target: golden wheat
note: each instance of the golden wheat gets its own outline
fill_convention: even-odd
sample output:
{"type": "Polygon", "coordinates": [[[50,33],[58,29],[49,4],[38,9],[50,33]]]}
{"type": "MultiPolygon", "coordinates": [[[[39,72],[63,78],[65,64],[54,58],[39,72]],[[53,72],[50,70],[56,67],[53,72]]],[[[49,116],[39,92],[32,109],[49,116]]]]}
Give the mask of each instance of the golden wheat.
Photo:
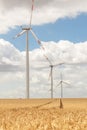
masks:
{"type": "Polygon", "coordinates": [[[24,100],[20,99],[22,100],[0,100],[0,130],[87,130],[87,109],[86,111],[87,105],[87,99],[65,99],[63,100],[64,106],[63,110],[59,108],[59,100],[52,100],[46,99],[40,100],[42,99],[34,100],[35,99],[28,100],[24,100]]]}

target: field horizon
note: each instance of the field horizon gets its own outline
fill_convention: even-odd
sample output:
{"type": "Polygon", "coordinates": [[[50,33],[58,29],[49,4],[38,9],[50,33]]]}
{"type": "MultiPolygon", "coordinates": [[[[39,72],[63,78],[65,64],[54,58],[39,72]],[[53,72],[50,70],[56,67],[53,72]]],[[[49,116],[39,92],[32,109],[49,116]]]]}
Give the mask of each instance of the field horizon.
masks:
{"type": "MultiPolygon", "coordinates": [[[[24,107],[27,105],[32,105],[27,107],[33,107],[34,106],[35,107],[37,105],[42,105],[40,104],[44,105],[45,103],[49,103],[50,105],[50,107],[55,107],[59,104],[56,105],[54,102],[60,103],[58,102],[60,102],[60,98],[52,98],[54,99],[48,98],[28,98],[30,99],[23,98],[19,98],[15,99],[17,98],[10,98],[12,99],[7,98],[9,99],[3,98],[4,99],[0,99],[0,106],[1,108],[1,104],[6,105],[8,102],[8,106],[9,104],[12,105],[14,106],[12,107],[16,107],[19,105],[21,108],[21,105],[24,105],[24,107]],[[20,106],[19,104],[20,101],[20,106]],[[16,104],[17,106],[15,106],[16,104]]],[[[62,98],[62,101],[65,106],[66,106],[68,102],[68,105],[72,105],[71,104],[79,106],[78,105],[79,101],[81,106],[81,102],[83,104],[84,102],[84,105],[87,105],[87,98],[62,98]],[[74,103],[76,104],[73,104],[74,103]]]]}

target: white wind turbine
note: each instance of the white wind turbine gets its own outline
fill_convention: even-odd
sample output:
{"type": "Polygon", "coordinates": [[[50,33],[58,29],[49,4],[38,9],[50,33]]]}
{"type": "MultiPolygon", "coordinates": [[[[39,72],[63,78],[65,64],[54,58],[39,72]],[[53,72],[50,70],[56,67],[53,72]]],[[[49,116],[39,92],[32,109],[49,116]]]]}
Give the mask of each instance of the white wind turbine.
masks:
{"type": "Polygon", "coordinates": [[[64,63],[59,63],[57,64],[52,65],[54,64],[52,64],[48,67],[50,67],[50,74],[49,74],[51,82],[51,90],[50,88],[51,94],[51,98],[53,98],[53,90],[54,92],[53,88],[54,84],[53,79],[53,68],[59,65],[62,65],[64,63]]]}
{"type": "Polygon", "coordinates": [[[49,75],[50,79],[50,83],[51,87],[49,91],[51,91],[51,99],[53,99],[53,94],[54,90],[53,89],[54,85],[53,78],[53,71],[54,67],[58,67],[56,66],[61,65],[64,63],[60,63],[56,64],[53,64],[55,65],[51,64],[49,66],[45,67],[41,67],[39,68],[43,69],[47,68],[45,69],[50,68],[50,72],[49,75]]]}
{"type": "Polygon", "coordinates": [[[31,13],[30,22],[29,26],[27,26],[23,28],[22,27],[22,32],[21,32],[14,37],[15,38],[19,37],[25,33],[26,33],[26,89],[27,99],[30,98],[29,87],[30,89],[29,85],[30,87],[29,82],[29,42],[28,35],[31,28],[32,16],[33,12],[34,0],[32,0],[32,4],[31,13]]]}
{"type": "Polygon", "coordinates": [[[62,102],[63,96],[63,84],[69,85],[69,83],[63,80],[63,78],[62,71],[60,75],[61,79],[60,81],[56,86],[56,87],[60,86],[61,91],[60,98],[60,108],[63,108],[63,100],[62,102]]]}
{"type": "MultiPolygon", "coordinates": [[[[45,48],[43,47],[41,42],[37,37],[33,31],[31,27],[32,17],[33,12],[34,0],[32,0],[32,4],[31,13],[30,22],[29,26],[27,26],[23,28],[22,27],[22,32],[21,32],[14,37],[15,38],[19,37],[25,33],[26,33],[26,89],[27,99],[30,98],[30,94],[29,89],[30,88],[29,81],[29,41],[28,37],[29,31],[30,31],[37,42],[41,47],[41,49],[45,50],[45,48]]],[[[44,54],[44,55],[46,59],[49,63],[51,66],[51,62],[48,57],[44,54]]]]}

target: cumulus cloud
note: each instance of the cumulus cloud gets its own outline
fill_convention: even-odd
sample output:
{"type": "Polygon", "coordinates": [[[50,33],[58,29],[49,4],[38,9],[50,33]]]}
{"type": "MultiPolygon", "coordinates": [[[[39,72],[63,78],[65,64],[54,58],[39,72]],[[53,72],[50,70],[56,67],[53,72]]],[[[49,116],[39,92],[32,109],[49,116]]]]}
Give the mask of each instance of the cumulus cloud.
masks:
{"type": "MultiPolygon", "coordinates": [[[[73,63],[70,65],[64,64],[61,66],[54,67],[53,71],[54,75],[54,89],[56,85],[60,80],[60,74],[63,73],[63,79],[70,82],[70,85],[68,86],[64,85],[64,97],[86,97],[86,93],[83,91],[87,89],[86,85],[87,65],[86,58],[87,60],[87,52],[86,50],[87,42],[81,43],[79,43],[75,44],[69,41],[60,41],[56,43],[54,42],[43,43],[44,48],[45,46],[45,50],[44,54],[48,56],[48,57],[51,61],[53,65],[63,62],[68,63],[73,63]],[[71,94],[71,95],[69,94],[70,92],[71,94]]],[[[47,97],[50,97],[50,90],[49,92],[50,86],[50,80],[48,80],[49,75],[50,71],[49,63],[48,63],[43,55],[42,51],[35,49],[37,50],[35,50],[31,52],[31,57],[33,57],[34,61],[32,65],[31,76],[31,78],[32,94],[36,89],[37,93],[35,91],[35,96],[40,95],[38,96],[43,96],[45,92],[45,96],[47,97]],[[42,92],[43,89],[43,94],[39,92],[42,92]],[[38,91],[37,89],[39,88],[40,89],[38,91]],[[37,87],[40,86],[40,88],[37,87]]],[[[54,95],[59,98],[60,92],[59,88],[56,88],[54,92],[54,95]]]]}
{"type": "MultiPolygon", "coordinates": [[[[43,55],[44,54],[48,56],[52,63],[54,65],[61,62],[65,62],[65,63],[65,64],[57,66],[53,68],[54,86],[54,97],[59,97],[60,93],[60,89],[55,87],[58,83],[60,80],[60,75],[62,72],[63,76],[63,80],[70,82],[70,86],[64,85],[64,97],[86,97],[87,93],[86,94],[87,88],[86,84],[87,70],[87,42],[82,43],[78,43],[76,44],[69,41],[60,41],[56,43],[54,42],[43,42],[43,46],[45,47],[45,52],[44,52],[40,49],[36,49],[32,51],[30,51],[30,94],[31,97],[50,97],[50,90],[49,92],[50,86],[50,77],[49,79],[50,67],[49,62],[47,61],[43,55]],[[66,63],[72,63],[71,65],[67,64],[66,63]]],[[[26,80],[25,67],[25,52],[21,52],[17,49],[10,43],[9,42],[2,39],[0,39],[0,89],[1,95],[0,97],[7,97],[24,98],[26,95],[25,78],[26,80]]]]}
{"type": "MultiPolygon", "coordinates": [[[[87,13],[87,7],[86,9],[87,2],[86,0],[82,1],[83,0],[43,0],[35,0],[34,7],[33,19],[32,24],[35,25],[39,25],[48,23],[52,23],[61,18],[69,17],[72,18],[77,16],[82,13],[87,13]]],[[[8,0],[0,0],[0,25],[2,25],[0,29],[0,33],[5,33],[11,28],[13,28],[18,25],[29,24],[30,19],[31,7],[31,0],[14,0],[16,1],[8,0]]]]}
{"type": "Polygon", "coordinates": [[[22,71],[23,69],[23,62],[24,64],[23,59],[22,53],[18,50],[9,42],[2,39],[0,39],[0,71],[3,71],[1,72],[6,71],[22,71]]]}

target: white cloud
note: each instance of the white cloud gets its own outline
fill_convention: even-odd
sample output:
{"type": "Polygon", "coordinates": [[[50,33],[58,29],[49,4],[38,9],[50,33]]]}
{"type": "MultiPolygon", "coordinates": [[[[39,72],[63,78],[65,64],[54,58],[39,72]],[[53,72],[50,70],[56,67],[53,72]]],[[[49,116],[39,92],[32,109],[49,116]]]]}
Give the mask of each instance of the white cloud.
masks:
{"type": "MultiPolygon", "coordinates": [[[[65,65],[54,67],[53,71],[54,81],[54,87],[60,80],[60,74],[62,71],[63,75],[63,79],[70,82],[70,86],[68,86],[64,85],[64,96],[67,97],[87,97],[87,77],[87,42],[75,44],[69,41],[60,41],[56,43],[54,42],[49,42],[47,43],[43,42],[43,44],[45,48],[46,51],[44,52],[40,50],[41,49],[36,49],[30,52],[30,85],[31,97],[50,97],[50,90],[49,92],[50,86],[50,82],[49,77],[50,69],[49,64],[43,55],[43,53],[45,53],[52,62],[53,65],[64,61],[67,63],[68,62],[76,64],[76,65],[65,65]]],[[[17,49],[10,43],[2,39],[0,39],[0,91],[1,95],[0,97],[12,97],[21,98],[25,97],[26,93],[25,80],[25,52],[21,52],[17,49]]],[[[58,88],[56,88],[54,93],[55,97],[59,97],[59,95],[60,93],[58,88]]]]}
{"type": "Polygon", "coordinates": [[[10,43],[9,42],[2,39],[0,39],[0,71],[18,71],[19,69],[19,71],[23,69],[23,67],[22,67],[24,62],[22,61],[24,60],[22,54],[22,52],[21,54],[19,50],[18,50],[10,43]]]}
{"type": "MultiPolygon", "coordinates": [[[[87,7],[86,9],[87,1],[87,0],[81,1],[83,0],[43,0],[35,0],[34,7],[33,19],[32,24],[37,25],[48,23],[52,23],[56,21],[58,19],[68,17],[72,18],[77,16],[78,15],[82,13],[87,13],[87,7]]],[[[20,0],[14,0],[16,1],[8,0],[0,0],[0,25],[1,25],[0,29],[0,33],[6,33],[10,28],[14,28],[17,25],[29,24],[30,18],[31,0],[21,0],[21,3],[20,0]]]]}

